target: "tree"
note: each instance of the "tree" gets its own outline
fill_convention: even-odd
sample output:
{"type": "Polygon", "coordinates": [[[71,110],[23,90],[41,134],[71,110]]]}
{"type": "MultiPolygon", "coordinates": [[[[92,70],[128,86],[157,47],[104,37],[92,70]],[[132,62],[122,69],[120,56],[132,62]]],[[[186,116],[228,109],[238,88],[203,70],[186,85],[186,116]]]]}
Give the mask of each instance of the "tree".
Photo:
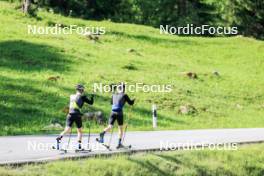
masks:
{"type": "Polygon", "coordinates": [[[31,0],[23,0],[22,9],[23,12],[25,13],[29,13],[30,8],[31,4],[31,0]]]}
{"type": "Polygon", "coordinates": [[[242,31],[242,34],[252,36],[258,38],[264,38],[264,1],[262,0],[235,0],[234,3],[235,7],[235,11],[234,15],[236,16],[236,20],[234,23],[234,25],[238,26],[240,31],[242,31]]]}

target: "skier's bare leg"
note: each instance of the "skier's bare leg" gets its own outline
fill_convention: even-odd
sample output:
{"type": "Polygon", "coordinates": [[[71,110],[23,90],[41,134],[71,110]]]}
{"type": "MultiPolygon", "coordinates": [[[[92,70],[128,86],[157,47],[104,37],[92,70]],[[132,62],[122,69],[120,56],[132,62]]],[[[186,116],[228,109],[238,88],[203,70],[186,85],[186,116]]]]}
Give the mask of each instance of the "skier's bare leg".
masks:
{"type": "Polygon", "coordinates": [[[119,125],[118,127],[119,131],[119,135],[118,144],[119,148],[122,144],[123,132],[123,125],[119,125]]]}
{"type": "Polygon", "coordinates": [[[82,136],[83,132],[82,128],[77,128],[78,140],[78,144],[79,142],[78,148],[81,149],[82,147],[81,146],[82,140],[82,136]]]}
{"type": "Polygon", "coordinates": [[[67,126],[66,126],[64,130],[64,131],[61,132],[59,137],[55,138],[58,140],[61,140],[65,134],[69,133],[71,131],[71,127],[67,126]]]}

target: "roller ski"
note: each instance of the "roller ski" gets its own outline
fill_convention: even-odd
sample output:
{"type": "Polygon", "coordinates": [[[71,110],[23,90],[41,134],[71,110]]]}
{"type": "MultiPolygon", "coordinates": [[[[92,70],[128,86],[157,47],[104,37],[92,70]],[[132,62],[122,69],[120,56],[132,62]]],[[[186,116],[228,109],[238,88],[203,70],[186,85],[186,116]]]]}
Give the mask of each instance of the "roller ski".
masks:
{"type": "Polygon", "coordinates": [[[91,152],[91,149],[87,149],[81,148],[83,149],[75,149],[75,153],[86,153],[91,152]]]}
{"type": "Polygon", "coordinates": [[[98,138],[96,138],[96,142],[97,142],[107,149],[107,150],[111,151],[110,146],[104,143],[104,141],[98,138]]]}
{"type": "Polygon", "coordinates": [[[52,150],[55,150],[60,151],[64,153],[67,153],[69,151],[65,149],[58,149],[54,146],[52,146],[52,150]]]}
{"type": "Polygon", "coordinates": [[[96,142],[97,142],[107,149],[111,151],[110,146],[110,145],[105,144],[104,141],[104,133],[100,133],[100,138],[96,138],[96,142]]]}
{"type": "Polygon", "coordinates": [[[118,144],[116,148],[117,149],[131,149],[133,147],[130,145],[126,146],[122,144],[118,144]]]}
{"type": "Polygon", "coordinates": [[[81,144],[80,142],[77,149],[75,149],[75,153],[82,153],[91,152],[91,150],[90,149],[86,149],[82,148],[81,144]]]}
{"type": "Polygon", "coordinates": [[[67,150],[65,149],[60,148],[61,139],[63,139],[61,137],[57,137],[56,140],[56,146],[52,146],[52,149],[55,150],[61,151],[65,153],[67,153],[67,150]]]}

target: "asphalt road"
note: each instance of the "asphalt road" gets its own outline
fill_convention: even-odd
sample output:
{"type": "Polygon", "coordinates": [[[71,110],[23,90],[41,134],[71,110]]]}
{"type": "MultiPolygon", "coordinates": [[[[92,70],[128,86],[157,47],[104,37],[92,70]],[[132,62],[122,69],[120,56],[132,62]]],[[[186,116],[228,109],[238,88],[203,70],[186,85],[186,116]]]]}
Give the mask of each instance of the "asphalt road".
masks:
{"type": "MultiPolygon", "coordinates": [[[[264,128],[254,128],[250,129],[219,129],[197,130],[160,131],[152,131],[128,132],[125,138],[125,145],[132,145],[131,150],[119,150],[115,149],[117,142],[117,133],[113,134],[111,145],[111,152],[96,142],[95,138],[99,136],[95,134],[91,135],[89,148],[92,149],[92,152],[87,152],[75,153],[75,149],[77,145],[76,136],[72,136],[69,147],[68,146],[68,136],[64,137],[61,146],[70,150],[65,154],[64,152],[50,149],[55,145],[55,135],[27,136],[16,136],[0,137],[0,165],[13,164],[17,163],[22,164],[36,162],[43,162],[69,158],[87,157],[97,155],[105,155],[122,152],[132,152],[153,150],[182,149],[187,149],[187,147],[197,147],[208,146],[215,150],[218,146],[213,146],[213,144],[247,143],[264,142],[264,128]]],[[[87,148],[88,136],[85,134],[83,141],[84,148],[87,148]]],[[[107,134],[105,140],[107,144],[110,138],[110,134],[107,134]]],[[[230,145],[226,145],[224,149],[235,149],[230,145]]]]}

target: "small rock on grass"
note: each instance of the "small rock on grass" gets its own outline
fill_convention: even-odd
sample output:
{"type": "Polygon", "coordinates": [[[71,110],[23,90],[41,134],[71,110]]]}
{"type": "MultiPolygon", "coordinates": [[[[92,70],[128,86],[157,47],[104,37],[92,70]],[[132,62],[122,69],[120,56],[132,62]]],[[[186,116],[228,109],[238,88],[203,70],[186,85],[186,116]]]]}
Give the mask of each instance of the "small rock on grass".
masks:
{"type": "Polygon", "coordinates": [[[212,73],[213,75],[219,77],[220,75],[218,71],[214,70],[212,73]]]}
{"type": "Polygon", "coordinates": [[[193,106],[188,104],[186,105],[184,105],[180,106],[179,111],[178,109],[178,113],[186,115],[192,115],[197,113],[197,109],[193,106]]]}
{"type": "Polygon", "coordinates": [[[243,109],[243,106],[239,104],[236,104],[236,108],[239,109],[243,109]]]}
{"type": "Polygon", "coordinates": [[[142,56],[138,51],[132,48],[128,49],[127,48],[127,52],[132,53],[134,53],[139,56],[142,56]]]}
{"type": "Polygon", "coordinates": [[[130,53],[135,52],[136,52],[136,50],[131,48],[126,50],[128,51],[126,52],[132,52],[130,53]]]}
{"type": "Polygon", "coordinates": [[[62,125],[58,123],[53,123],[55,124],[51,124],[44,127],[43,130],[48,131],[52,131],[63,130],[63,129],[62,125]]]}
{"type": "Polygon", "coordinates": [[[197,79],[198,77],[198,75],[196,73],[192,72],[188,72],[186,75],[191,79],[197,79]]]}
{"type": "Polygon", "coordinates": [[[60,76],[51,76],[47,79],[50,81],[56,81],[60,79],[60,76]]]}
{"type": "Polygon", "coordinates": [[[91,32],[87,32],[83,35],[90,40],[95,41],[93,42],[99,41],[99,34],[94,34],[91,32]]]}
{"type": "Polygon", "coordinates": [[[183,72],[179,74],[186,76],[191,79],[198,79],[198,74],[194,72],[183,72]]]}

